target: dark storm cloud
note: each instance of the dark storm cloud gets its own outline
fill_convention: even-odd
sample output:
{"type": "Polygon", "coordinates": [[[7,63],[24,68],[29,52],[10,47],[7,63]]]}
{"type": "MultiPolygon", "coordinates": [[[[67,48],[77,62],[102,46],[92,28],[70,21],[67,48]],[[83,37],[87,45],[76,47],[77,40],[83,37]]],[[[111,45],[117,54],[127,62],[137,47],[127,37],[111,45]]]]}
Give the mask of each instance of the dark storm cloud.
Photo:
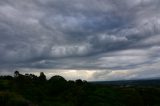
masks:
{"type": "Polygon", "coordinates": [[[0,66],[1,70],[10,70],[18,68],[50,69],[54,69],[99,70],[93,76],[93,81],[101,76],[101,79],[115,79],[114,75],[121,75],[123,71],[127,73],[126,76],[116,77],[120,79],[122,78],[136,78],[148,76],[152,73],[154,75],[158,74],[158,69],[152,69],[152,66],[158,67],[160,57],[159,53],[160,47],[160,14],[159,0],[124,0],[120,1],[112,0],[73,0],[68,1],[64,0],[17,0],[0,0],[0,66]],[[148,72],[149,68],[153,70],[149,74],[148,72]],[[151,64],[150,68],[147,64],[151,64]],[[142,65],[145,68],[141,68],[142,65]]]}

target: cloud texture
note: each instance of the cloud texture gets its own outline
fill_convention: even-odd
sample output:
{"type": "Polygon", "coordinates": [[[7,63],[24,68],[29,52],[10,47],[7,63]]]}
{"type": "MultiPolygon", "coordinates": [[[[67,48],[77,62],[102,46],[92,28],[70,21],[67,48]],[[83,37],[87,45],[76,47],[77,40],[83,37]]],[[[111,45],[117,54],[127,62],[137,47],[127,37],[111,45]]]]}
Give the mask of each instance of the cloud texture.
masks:
{"type": "Polygon", "coordinates": [[[84,79],[91,80],[107,80],[130,79],[143,78],[160,77],[160,24],[160,14],[159,0],[123,0],[121,1],[113,0],[44,0],[1,0],[0,3],[0,69],[2,74],[7,72],[8,73],[13,72],[14,69],[21,69],[22,72],[38,72],[39,70],[44,71],[47,73],[54,73],[58,74],[58,72],[62,75],[67,76],[68,79],[72,77],[74,72],[75,75],[80,74],[81,76],[85,75],[89,70],[90,72],[89,77],[84,77],[84,79]],[[68,71],[68,75],[64,73],[68,71]]]}

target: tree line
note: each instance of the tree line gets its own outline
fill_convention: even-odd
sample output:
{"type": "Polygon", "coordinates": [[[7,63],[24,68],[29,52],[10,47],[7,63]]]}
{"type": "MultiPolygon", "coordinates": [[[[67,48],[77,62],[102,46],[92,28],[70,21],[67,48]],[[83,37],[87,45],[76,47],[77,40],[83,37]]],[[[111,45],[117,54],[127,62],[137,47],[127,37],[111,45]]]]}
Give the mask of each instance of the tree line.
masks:
{"type": "Polygon", "coordinates": [[[144,86],[120,86],[95,84],[79,79],[78,79],[74,81],[70,80],[68,81],[64,78],[61,76],[57,75],[50,77],[52,78],[47,79],[44,73],[42,72],[41,71],[39,76],[37,76],[33,74],[22,74],[18,71],[14,71],[14,76],[0,76],[0,105],[3,106],[160,106],[160,87],[158,86],[152,86],[148,87],[144,86]]]}

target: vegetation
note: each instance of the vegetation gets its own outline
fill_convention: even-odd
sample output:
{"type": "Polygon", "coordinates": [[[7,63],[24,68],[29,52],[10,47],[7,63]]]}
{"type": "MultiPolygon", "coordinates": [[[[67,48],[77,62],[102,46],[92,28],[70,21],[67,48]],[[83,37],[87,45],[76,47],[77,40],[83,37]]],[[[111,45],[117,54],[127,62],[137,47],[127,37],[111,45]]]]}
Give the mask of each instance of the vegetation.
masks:
{"type": "Polygon", "coordinates": [[[102,84],[88,83],[87,81],[83,81],[79,79],[75,81],[68,81],[66,80],[62,77],[57,75],[52,77],[48,80],[47,80],[45,75],[42,71],[39,76],[37,76],[33,74],[27,74],[23,75],[18,72],[19,71],[15,71],[14,76],[15,77],[9,76],[0,76],[0,105],[3,106],[160,106],[160,87],[158,86],[124,86],[116,85],[102,84]]]}

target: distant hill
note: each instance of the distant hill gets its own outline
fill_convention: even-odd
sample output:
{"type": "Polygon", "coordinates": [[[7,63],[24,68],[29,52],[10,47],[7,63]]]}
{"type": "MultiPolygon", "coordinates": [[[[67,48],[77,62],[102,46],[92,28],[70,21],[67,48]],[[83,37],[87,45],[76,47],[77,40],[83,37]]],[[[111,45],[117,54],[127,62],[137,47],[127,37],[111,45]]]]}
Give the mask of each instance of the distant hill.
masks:
{"type": "Polygon", "coordinates": [[[110,85],[125,86],[137,86],[135,85],[139,86],[143,85],[141,86],[160,86],[160,78],[156,78],[158,79],[146,79],[132,80],[127,80],[113,81],[94,81],[89,83],[97,84],[110,85]]]}

